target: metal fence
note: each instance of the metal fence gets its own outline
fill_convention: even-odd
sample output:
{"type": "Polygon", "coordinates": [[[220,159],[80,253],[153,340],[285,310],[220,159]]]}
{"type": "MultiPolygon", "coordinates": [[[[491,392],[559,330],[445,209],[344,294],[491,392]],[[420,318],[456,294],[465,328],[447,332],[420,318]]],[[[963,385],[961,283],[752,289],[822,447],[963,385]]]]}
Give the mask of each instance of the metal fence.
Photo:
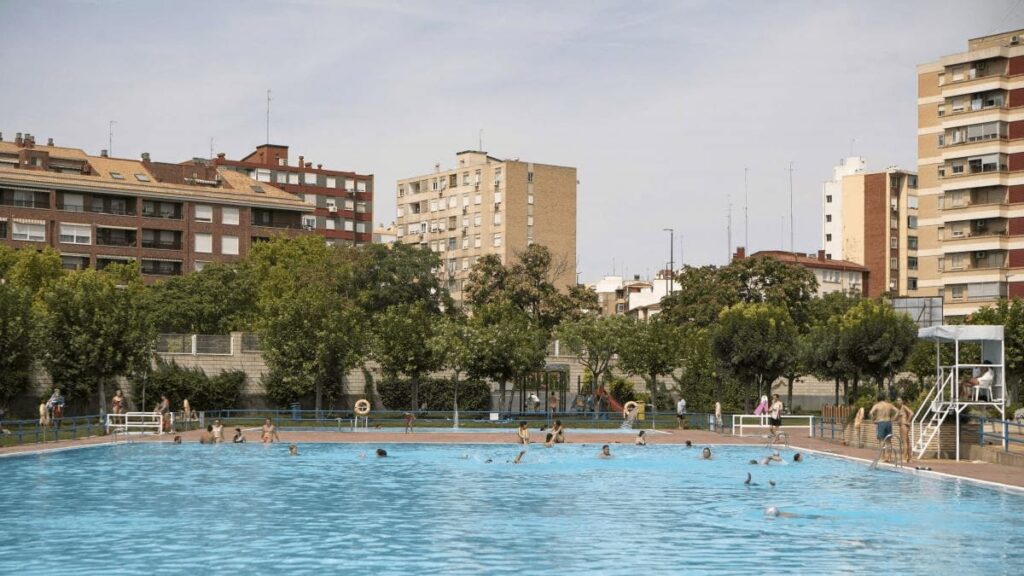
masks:
{"type": "Polygon", "coordinates": [[[1010,452],[1012,447],[1017,449],[1014,451],[1024,452],[1024,424],[1018,421],[1010,421],[983,417],[979,417],[979,444],[986,447],[986,441],[990,442],[997,443],[1002,447],[1003,451],[1010,452]],[[994,430],[991,433],[986,431],[987,425],[993,425],[994,430]]]}
{"type": "Polygon", "coordinates": [[[21,445],[19,444],[53,442],[61,440],[71,440],[93,436],[100,436],[105,435],[105,430],[103,418],[100,414],[59,418],[49,425],[41,425],[38,419],[26,420],[6,420],[0,421],[0,446],[21,445]]]}

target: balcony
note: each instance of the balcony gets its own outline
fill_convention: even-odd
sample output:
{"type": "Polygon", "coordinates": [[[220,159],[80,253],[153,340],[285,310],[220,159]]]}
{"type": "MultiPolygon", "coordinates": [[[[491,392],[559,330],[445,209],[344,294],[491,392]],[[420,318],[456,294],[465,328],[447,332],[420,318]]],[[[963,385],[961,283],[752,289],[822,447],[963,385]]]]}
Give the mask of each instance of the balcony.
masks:
{"type": "Polygon", "coordinates": [[[982,250],[978,251],[948,254],[940,260],[939,271],[948,272],[989,270],[1005,268],[1007,264],[1007,252],[1002,250],[982,250]]]}
{"type": "Polygon", "coordinates": [[[1007,219],[1003,218],[991,218],[987,219],[982,219],[947,223],[945,227],[945,232],[942,238],[943,241],[951,241],[995,237],[1002,237],[1007,235],[1008,223],[1007,219]]]}
{"type": "Polygon", "coordinates": [[[1006,75],[1007,65],[1007,58],[998,57],[964,64],[960,64],[946,67],[938,85],[945,86],[957,85],[981,79],[1006,75]]]}
{"type": "Polygon", "coordinates": [[[178,261],[152,260],[143,259],[141,262],[141,270],[142,274],[149,275],[174,276],[182,274],[182,263],[178,261]]]}
{"type": "Polygon", "coordinates": [[[987,187],[981,188],[948,191],[943,196],[942,210],[952,210],[966,208],[975,206],[994,205],[1007,203],[1007,189],[1004,187],[987,187]]]}
{"type": "Polygon", "coordinates": [[[124,247],[135,247],[137,244],[137,232],[133,230],[115,229],[111,228],[97,227],[96,232],[96,245],[101,246],[124,247]]]}
{"type": "Polygon", "coordinates": [[[104,214],[127,216],[135,216],[135,211],[134,202],[130,205],[124,204],[96,203],[96,204],[66,203],[62,201],[58,201],[56,210],[70,212],[78,212],[104,214]]]}
{"type": "Polygon", "coordinates": [[[251,212],[251,225],[254,226],[283,229],[302,229],[303,226],[300,213],[267,210],[254,208],[251,212]]]}
{"type": "Polygon", "coordinates": [[[182,208],[181,204],[175,203],[144,200],[142,210],[142,217],[155,218],[174,219],[178,220],[182,219],[182,208]]]}
{"type": "Polygon", "coordinates": [[[961,158],[950,160],[940,167],[940,177],[947,179],[986,173],[999,173],[1008,171],[1007,154],[989,154],[976,157],[961,158]]]}
{"type": "Polygon", "coordinates": [[[50,195],[46,192],[31,192],[16,190],[0,190],[0,205],[24,208],[46,209],[50,209],[50,195]]]}

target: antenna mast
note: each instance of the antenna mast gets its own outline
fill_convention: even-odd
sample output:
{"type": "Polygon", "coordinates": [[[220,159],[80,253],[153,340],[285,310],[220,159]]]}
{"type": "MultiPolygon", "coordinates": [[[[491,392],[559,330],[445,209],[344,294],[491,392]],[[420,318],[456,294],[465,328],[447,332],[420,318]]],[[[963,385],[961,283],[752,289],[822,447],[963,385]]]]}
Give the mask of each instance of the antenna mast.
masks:
{"type": "Polygon", "coordinates": [[[748,210],[749,206],[748,189],[748,174],[749,168],[744,167],[744,172],[744,244],[744,248],[749,251],[750,250],[749,239],[749,221],[748,210]]]}
{"type": "Polygon", "coordinates": [[[267,96],[266,119],[266,144],[269,145],[270,141],[269,137],[270,127],[270,117],[271,95],[271,90],[267,88],[267,96]]]}
{"type": "Polygon", "coordinates": [[[732,214],[731,195],[728,196],[727,217],[727,246],[728,250],[726,264],[731,263],[732,253],[732,214]]]}
{"type": "Polygon", "coordinates": [[[108,124],[108,155],[113,158],[112,139],[112,128],[116,121],[110,120],[108,124]]]}
{"type": "Polygon", "coordinates": [[[789,174],[789,183],[790,205],[790,251],[794,253],[794,213],[793,190],[793,182],[792,178],[793,168],[793,161],[790,161],[788,170],[789,174]]]}

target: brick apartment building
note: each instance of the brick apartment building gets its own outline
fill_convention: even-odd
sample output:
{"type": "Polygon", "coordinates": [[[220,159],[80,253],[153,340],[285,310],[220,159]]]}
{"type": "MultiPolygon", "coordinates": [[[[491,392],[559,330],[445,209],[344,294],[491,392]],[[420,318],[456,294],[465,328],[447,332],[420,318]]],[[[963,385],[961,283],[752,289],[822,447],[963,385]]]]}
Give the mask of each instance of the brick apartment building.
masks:
{"type": "Polygon", "coordinates": [[[312,212],[303,216],[302,222],[305,229],[312,230],[325,237],[330,244],[349,245],[368,243],[373,239],[373,175],[358,174],[354,172],[324,169],[321,163],[314,167],[312,162],[307,162],[303,156],[299,156],[297,164],[289,165],[289,146],[266,144],[258,146],[254,152],[240,160],[229,160],[223,152],[213,161],[214,165],[242,173],[259,182],[271,184],[296,196],[314,208],[312,212]]]}
{"type": "Polygon", "coordinates": [[[546,246],[552,252],[553,282],[560,289],[566,289],[576,281],[576,200],[577,184],[575,168],[498,159],[480,151],[463,151],[456,154],[456,167],[443,172],[438,165],[434,173],[398,180],[395,241],[418,245],[439,253],[443,264],[439,272],[456,302],[462,299],[463,283],[479,257],[496,253],[506,265],[520,252],[535,243],[546,246]]]}
{"type": "Polygon", "coordinates": [[[918,296],[941,296],[946,317],[963,317],[1004,297],[1024,297],[1024,106],[1024,29],[969,40],[966,51],[918,66],[918,162],[920,209],[920,251],[921,269],[918,296]]]}
{"type": "Polygon", "coordinates": [[[827,258],[823,249],[816,254],[807,254],[777,250],[760,251],[747,256],[744,247],[738,247],[733,255],[733,260],[741,260],[745,258],[770,258],[787,264],[804,267],[814,275],[818,283],[818,297],[835,292],[856,292],[867,294],[871,292],[870,283],[870,269],[854,262],[827,258]]]}
{"type": "Polygon", "coordinates": [[[63,265],[66,269],[98,268],[117,262],[138,261],[147,282],[200,269],[208,263],[237,261],[246,255],[252,243],[279,235],[304,234],[302,218],[314,208],[273,185],[256,182],[244,175],[199,159],[179,164],[152,162],[146,153],[141,160],[109,158],[104,150],[100,156],[90,156],[79,149],[36,144],[33,136],[18,134],[13,142],[0,139],[0,241],[12,247],[40,249],[49,245],[60,252],[63,265]]]}
{"type": "Polygon", "coordinates": [[[844,260],[864,266],[870,271],[871,283],[864,286],[864,295],[876,298],[884,294],[905,295],[918,288],[919,257],[917,175],[894,167],[882,171],[866,172],[864,158],[850,156],[834,168],[833,180],[825,182],[823,193],[822,243],[826,259],[844,260]]]}

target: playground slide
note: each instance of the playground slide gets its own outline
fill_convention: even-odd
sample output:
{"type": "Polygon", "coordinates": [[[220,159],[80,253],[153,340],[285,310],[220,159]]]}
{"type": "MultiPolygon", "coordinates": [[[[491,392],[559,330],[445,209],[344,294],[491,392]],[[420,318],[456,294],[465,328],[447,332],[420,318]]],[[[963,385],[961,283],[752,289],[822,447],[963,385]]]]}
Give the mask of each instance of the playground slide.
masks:
{"type": "Polygon", "coordinates": [[[612,396],[608,395],[604,397],[608,403],[611,412],[616,412],[621,414],[624,410],[623,405],[618,402],[612,396]]]}

